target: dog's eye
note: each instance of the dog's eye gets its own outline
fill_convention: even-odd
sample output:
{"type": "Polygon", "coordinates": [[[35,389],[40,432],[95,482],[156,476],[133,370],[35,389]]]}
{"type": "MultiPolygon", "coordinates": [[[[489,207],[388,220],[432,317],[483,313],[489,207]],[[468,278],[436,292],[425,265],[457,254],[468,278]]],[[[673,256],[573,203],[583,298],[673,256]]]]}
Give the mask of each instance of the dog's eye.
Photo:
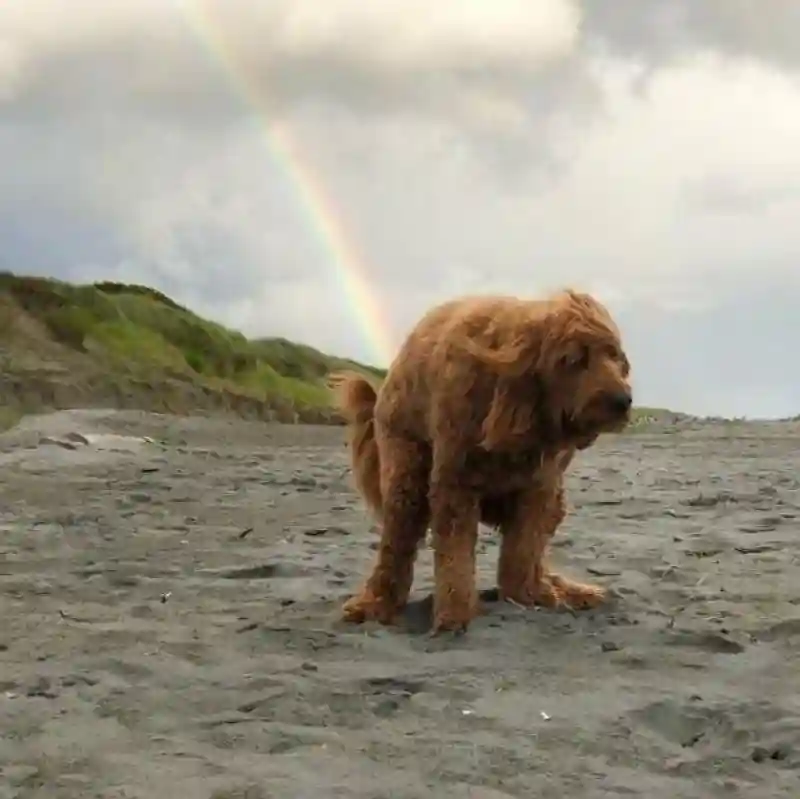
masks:
{"type": "Polygon", "coordinates": [[[562,364],[566,367],[571,369],[580,370],[588,368],[590,355],[588,347],[584,347],[582,346],[571,353],[562,357],[562,364]]]}

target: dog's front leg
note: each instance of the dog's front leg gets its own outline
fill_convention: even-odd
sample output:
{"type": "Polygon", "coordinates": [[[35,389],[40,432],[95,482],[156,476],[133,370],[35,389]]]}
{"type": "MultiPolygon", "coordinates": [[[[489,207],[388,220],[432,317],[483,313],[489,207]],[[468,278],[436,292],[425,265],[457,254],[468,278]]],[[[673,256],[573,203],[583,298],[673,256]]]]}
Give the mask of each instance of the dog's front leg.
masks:
{"type": "Polygon", "coordinates": [[[449,479],[440,474],[432,481],[430,498],[431,520],[433,534],[435,583],[433,617],[433,632],[464,632],[477,613],[478,605],[475,573],[477,533],[480,513],[479,496],[475,491],[460,486],[458,479],[449,479]]]}
{"type": "Polygon", "coordinates": [[[521,497],[514,513],[502,530],[503,535],[498,566],[498,584],[500,597],[526,606],[535,605],[552,608],[567,607],[575,610],[595,607],[605,599],[605,591],[601,587],[574,581],[553,572],[547,566],[547,552],[552,538],[566,516],[566,506],[562,482],[558,480],[555,485],[545,484],[535,485],[521,497]]]}
{"type": "Polygon", "coordinates": [[[502,538],[497,575],[500,598],[526,606],[537,604],[552,607],[557,606],[561,599],[550,580],[546,565],[546,554],[553,536],[565,517],[566,511],[563,490],[559,481],[556,485],[540,484],[533,485],[529,490],[520,494],[513,512],[501,527],[502,538]]]}

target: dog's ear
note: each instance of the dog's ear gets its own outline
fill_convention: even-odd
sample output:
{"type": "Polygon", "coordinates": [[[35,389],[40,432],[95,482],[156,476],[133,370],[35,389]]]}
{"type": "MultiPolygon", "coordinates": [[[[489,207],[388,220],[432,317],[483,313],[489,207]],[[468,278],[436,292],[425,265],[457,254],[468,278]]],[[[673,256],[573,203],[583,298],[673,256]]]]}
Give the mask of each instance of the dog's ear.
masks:
{"type": "Polygon", "coordinates": [[[512,450],[522,446],[545,446],[560,439],[560,431],[563,422],[560,409],[553,404],[554,396],[538,374],[528,374],[521,377],[501,377],[497,379],[482,428],[481,446],[488,451],[512,450]]]}
{"type": "Polygon", "coordinates": [[[488,450],[498,450],[550,439],[556,435],[555,427],[560,423],[560,415],[552,415],[551,402],[554,369],[558,369],[555,344],[551,331],[556,309],[533,305],[528,317],[516,319],[516,323],[500,346],[492,349],[469,341],[472,354],[490,370],[495,380],[492,397],[482,428],[482,446],[488,450]]]}
{"type": "Polygon", "coordinates": [[[534,410],[529,397],[527,401],[520,395],[518,384],[520,378],[500,377],[496,381],[488,411],[482,426],[482,437],[481,446],[489,451],[511,448],[533,435],[534,410]]]}

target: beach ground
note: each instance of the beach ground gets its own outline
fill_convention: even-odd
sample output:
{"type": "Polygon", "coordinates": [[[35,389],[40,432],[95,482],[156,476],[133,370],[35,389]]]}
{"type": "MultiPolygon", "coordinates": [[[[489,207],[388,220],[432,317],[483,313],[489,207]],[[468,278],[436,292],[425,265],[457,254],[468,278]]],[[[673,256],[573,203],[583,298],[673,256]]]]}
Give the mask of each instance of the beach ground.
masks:
{"type": "MultiPolygon", "coordinates": [[[[555,539],[554,561],[565,573],[607,585],[614,595],[604,608],[580,614],[526,609],[493,602],[462,638],[429,636],[431,551],[421,552],[411,607],[402,626],[343,626],[338,610],[369,569],[377,534],[352,487],[342,429],[110,411],[73,411],[28,418],[0,439],[0,799],[267,799],[509,799],[792,797],[800,796],[800,423],[699,423],[604,438],[575,460],[568,482],[571,513],[555,539]]],[[[481,531],[479,577],[482,589],[492,589],[498,545],[494,532],[481,531]]]]}

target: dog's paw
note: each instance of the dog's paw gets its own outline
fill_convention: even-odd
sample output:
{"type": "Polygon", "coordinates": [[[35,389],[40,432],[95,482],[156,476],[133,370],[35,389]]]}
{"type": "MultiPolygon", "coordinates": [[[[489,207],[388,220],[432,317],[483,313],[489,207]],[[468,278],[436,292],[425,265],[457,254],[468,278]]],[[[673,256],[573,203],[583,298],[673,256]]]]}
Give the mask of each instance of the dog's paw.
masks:
{"type": "Polygon", "coordinates": [[[607,591],[599,586],[577,582],[555,574],[549,574],[548,581],[552,587],[553,594],[559,598],[559,604],[573,610],[582,610],[596,608],[606,600],[607,591]]]}
{"type": "Polygon", "coordinates": [[[471,622],[480,612],[476,596],[473,600],[462,602],[447,601],[443,602],[434,602],[432,632],[435,636],[444,633],[452,633],[458,635],[466,633],[471,622]]]}
{"type": "Polygon", "coordinates": [[[358,624],[370,621],[374,621],[386,625],[391,624],[398,612],[398,608],[391,602],[367,592],[363,592],[346,601],[342,608],[342,619],[347,622],[358,624]]]}
{"type": "Polygon", "coordinates": [[[521,585],[508,585],[500,587],[498,593],[499,599],[514,605],[525,608],[541,607],[553,609],[564,606],[564,599],[562,595],[546,575],[543,579],[534,583],[530,581],[521,585]]]}

